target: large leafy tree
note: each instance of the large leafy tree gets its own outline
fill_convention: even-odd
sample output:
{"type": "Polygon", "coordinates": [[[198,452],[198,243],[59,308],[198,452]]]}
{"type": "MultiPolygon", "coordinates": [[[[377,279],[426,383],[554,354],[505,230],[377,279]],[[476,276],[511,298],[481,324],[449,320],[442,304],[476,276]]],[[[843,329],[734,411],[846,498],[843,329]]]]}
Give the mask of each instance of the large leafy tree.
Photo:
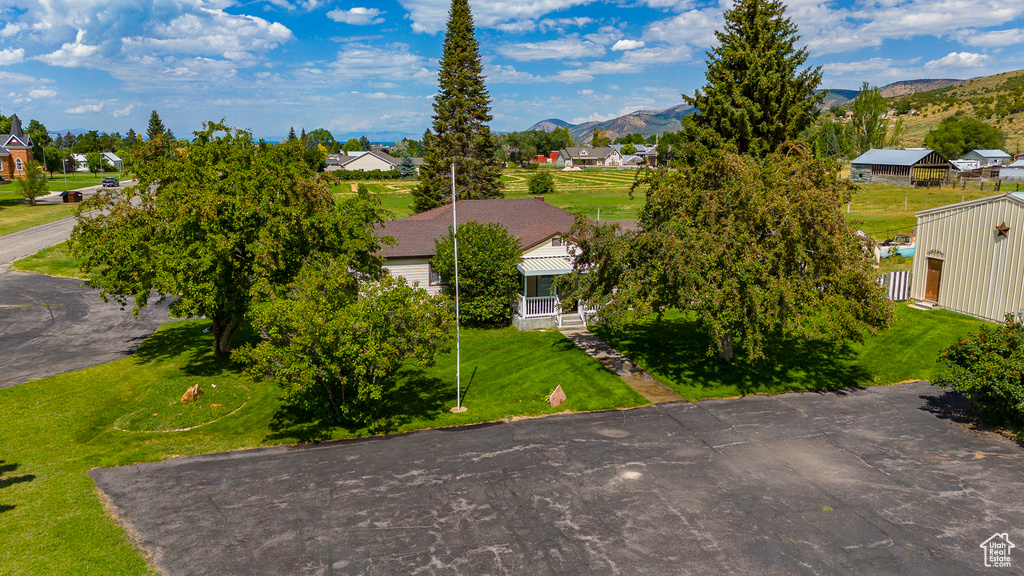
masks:
{"type": "Polygon", "coordinates": [[[698,127],[716,132],[727,142],[734,143],[740,152],[761,156],[774,150],[785,141],[795,139],[799,133],[811,125],[816,115],[816,106],[824,100],[825,92],[814,94],[821,80],[820,67],[801,69],[808,56],[807,48],[796,49],[797,27],[785,14],[785,4],[780,0],[739,0],[725,14],[725,29],[715,32],[719,44],[707,54],[707,85],[692,96],[684,96],[684,100],[697,109],[694,119],[698,127]]]}
{"type": "Polygon", "coordinates": [[[969,151],[977,149],[999,149],[1005,145],[1005,134],[996,127],[976,118],[952,116],[945,119],[925,136],[925,144],[950,159],[960,158],[969,151]]]}
{"type": "Polygon", "coordinates": [[[426,148],[425,163],[420,170],[420,184],[413,192],[415,211],[422,212],[450,202],[452,188],[450,165],[454,163],[456,167],[456,195],[458,199],[503,198],[500,180],[501,167],[497,158],[498,142],[487,123],[491,121],[490,97],[484,84],[483,70],[468,0],[452,0],[439,73],[439,91],[434,101],[433,130],[425,133],[423,143],[426,148]]]}
{"type": "Polygon", "coordinates": [[[89,284],[100,289],[103,298],[112,298],[123,305],[132,299],[135,313],[150,302],[151,294],[174,298],[169,307],[175,317],[204,316],[210,318],[218,352],[229,352],[232,340],[259,294],[292,282],[306,260],[321,254],[331,255],[362,277],[372,279],[380,275],[379,243],[372,229],[381,219],[380,205],[362,196],[336,205],[328,189],[316,182],[302,158],[299,142],[275,146],[253,142],[252,134],[210,122],[179,150],[168,151],[159,137],[135,147],[124,163],[139,183],[124,191],[101,190],[86,203],[71,238],[74,251],[83,259],[83,269],[100,273],[89,284]]]}
{"type": "Polygon", "coordinates": [[[886,117],[888,102],[882,97],[880,89],[864,82],[860,91],[852,104],[853,116],[852,122],[854,154],[861,154],[873,148],[887,148],[899,145],[905,132],[901,119],[897,119],[891,130],[889,126],[889,121],[886,117]]]}
{"type": "Polygon", "coordinates": [[[401,279],[386,275],[375,281],[364,282],[344,260],[324,259],[307,264],[289,286],[285,298],[270,291],[268,298],[253,307],[253,323],[263,337],[260,343],[235,350],[233,357],[247,364],[250,375],[270,380],[282,388],[284,400],[329,423],[345,420],[365,421],[380,413],[388,392],[394,386],[398,370],[410,360],[422,367],[431,366],[437,354],[448,350],[454,321],[447,298],[428,295],[424,289],[411,287],[401,279]]]}
{"type": "MultiPolygon", "coordinates": [[[[517,237],[511,236],[503,226],[493,222],[482,224],[472,221],[458,226],[460,322],[464,324],[497,325],[510,323],[514,291],[517,287],[517,265],[522,259],[517,237]]],[[[455,276],[454,239],[450,226],[449,234],[435,241],[435,255],[431,261],[432,268],[445,282],[442,292],[453,297],[455,293],[455,276]]]]}
{"type": "Polygon", "coordinates": [[[750,360],[765,356],[767,342],[777,336],[803,336],[836,340],[863,340],[863,334],[885,328],[892,317],[891,306],[876,283],[867,247],[852,233],[841,210],[852,194],[849,183],[838,178],[838,165],[817,161],[804,146],[793,146],[759,159],[727,152],[710,158],[694,170],[643,172],[637,181],[648,188],[646,203],[640,215],[640,232],[617,234],[612,226],[597,226],[579,217],[568,237],[578,249],[573,273],[559,280],[566,297],[577,297],[601,306],[601,315],[615,325],[671,308],[692,312],[710,337],[709,350],[730,359],[736,341],[750,360]]]}
{"type": "Polygon", "coordinates": [[[340,149],[340,145],[335,139],[330,131],[324,128],[318,128],[308,133],[306,141],[308,147],[315,148],[322,145],[329,152],[336,152],[340,149]]]}

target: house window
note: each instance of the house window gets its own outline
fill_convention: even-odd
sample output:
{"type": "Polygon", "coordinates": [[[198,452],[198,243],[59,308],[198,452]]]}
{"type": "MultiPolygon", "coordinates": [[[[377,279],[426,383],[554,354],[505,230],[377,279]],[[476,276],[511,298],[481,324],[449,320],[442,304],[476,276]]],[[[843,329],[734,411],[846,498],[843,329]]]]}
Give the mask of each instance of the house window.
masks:
{"type": "Polygon", "coordinates": [[[16,169],[19,173],[23,171],[23,164],[22,160],[20,158],[16,159],[16,169]]]}
{"type": "Polygon", "coordinates": [[[553,237],[551,241],[551,246],[554,247],[561,247],[562,245],[562,241],[561,237],[553,237]]]}
{"type": "Polygon", "coordinates": [[[428,264],[429,272],[429,284],[432,286],[442,286],[447,284],[441,277],[433,268],[431,264],[428,264]]]}

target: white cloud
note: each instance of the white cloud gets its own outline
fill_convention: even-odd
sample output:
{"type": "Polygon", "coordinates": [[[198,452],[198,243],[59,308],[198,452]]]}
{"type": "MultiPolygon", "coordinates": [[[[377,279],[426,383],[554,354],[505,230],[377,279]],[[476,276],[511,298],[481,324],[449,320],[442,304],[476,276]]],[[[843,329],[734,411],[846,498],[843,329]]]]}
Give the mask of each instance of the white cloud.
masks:
{"type": "Polygon", "coordinates": [[[65,109],[65,113],[70,114],[82,114],[92,112],[101,112],[105,104],[101,102],[94,104],[83,104],[73,108],[65,109]]]}
{"type": "MultiPolygon", "coordinates": [[[[471,7],[475,24],[483,28],[495,28],[515,21],[539,18],[547,14],[590,3],[596,0],[493,0],[472,2],[471,7]]],[[[400,4],[408,11],[414,32],[433,34],[444,29],[448,17],[449,3],[442,0],[399,0],[400,4]]]]}
{"type": "Polygon", "coordinates": [[[541,30],[558,30],[563,31],[568,28],[581,28],[595,22],[594,18],[586,17],[568,17],[564,18],[546,18],[541,20],[538,24],[541,30]]]}
{"type": "Polygon", "coordinates": [[[508,58],[518,61],[535,61],[549,59],[561,60],[569,58],[576,59],[585,59],[603,56],[606,52],[604,47],[588,40],[582,40],[576,34],[563,38],[539,42],[531,42],[502,45],[497,49],[499,53],[508,58]]]}
{"type": "Polygon", "coordinates": [[[112,116],[115,118],[119,118],[124,117],[130,115],[134,107],[134,104],[131,104],[126,107],[121,109],[112,111],[112,116]]]}
{"type": "Polygon", "coordinates": [[[23,61],[25,52],[23,48],[19,48],[17,49],[8,49],[0,50],[0,65],[9,65],[19,63],[23,61]]]}
{"type": "Polygon", "coordinates": [[[362,25],[379,24],[385,22],[384,18],[378,17],[383,13],[376,8],[354,7],[348,10],[335,9],[327,12],[326,16],[336,22],[354,25],[362,25]]]}
{"type": "Polygon", "coordinates": [[[21,31],[22,27],[18,24],[12,22],[8,22],[0,31],[0,37],[10,37],[15,35],[21,31]]]}
{"type": "Polygon", "coordinates": [[[1020,28],[1014,28],[1010,29],[984,32],[974,29],[968,29],[959,31],[953,35],[960,43],[976,47],[993,48],[1000,48],[1020,44],[1024,44],[1024,29],[1020,28]]]}
{"type": "Polygon", "coordinates": [[[623,51],[632,50],[643,47],[646,42],[635,40],[623,39],[618,41],[612,46],[611,51],[623,51]]]}
{"type": "Polygon", "coordinates": [[[66,67],[79,67],[88,66],[94,64],[89,61],[100,51],[100,45],[88,45],[83,42],[86,30],[80,29],[77,32],[75,41],[70,43],[64,43],[61,48],[49,54],[39,56],[38,59],[55,66],[66,67]]]}
{"type": "Polygon", "coordinates": [[[35,99],[53,98],[57,94],[56,90],[45,88],[32,89],[28,94],[30,98],[35,99]]]}
{"type": "Polygon", "coordinates": [[[577,94],[583,96],[589,96],[594,94],[594,91],[591,89],[583,89],[577,91],[577,94]]]}
{"type": "Polygon", "coordinates": [[[649,42],[654,41],[664,42],[673,45],[690,45],[704,48],[709,47],[717,42],[713,32],[722,28],[724,22],[721,9],[709,9],[700,10],[690,10],[677,15],[669,19],[652,22],[644,31],[643,38],[649,42]]]}
{"type": "Polygon", "coordinates": [[[951,52],[942,58],[930,61],[925,64],[925,68],[943,70],[953,68],[976,68],[988,64],[990,58],[988,55],[968,52],[951,52]]]}
{"type": "Polygon", "coordinates": [[[614,114],[616,113],[608,114],[594,113],[588,116],[577,117],[569,121],[572,124],[581,124],[587,122],[602,122],[619,117],[622,114],[614,114]]]}
{"type": "Polygon", "coordinates": [[[436,72],[425,57],[410,52],[408,44],[394,43],[382,47],[354,44],[347,46],[338,53],[336,61],[330,64],[329,69],[318,75],[313,68],[304,69],[313,77],[324,76],[333,80],[405,81],[412,80],[424,82],[436,82],[436,72]]]}

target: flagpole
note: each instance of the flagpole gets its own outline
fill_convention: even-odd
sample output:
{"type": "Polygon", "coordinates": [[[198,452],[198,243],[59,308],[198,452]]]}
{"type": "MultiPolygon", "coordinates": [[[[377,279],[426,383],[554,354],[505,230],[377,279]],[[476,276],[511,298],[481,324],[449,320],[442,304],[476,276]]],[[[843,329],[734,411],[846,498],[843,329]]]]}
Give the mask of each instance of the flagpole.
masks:
{"type": "Polygon", "coordinates": [[[460,320],[459,282],[458,263],[457,217],[456,206],[455,163],[451,163],[453,231],[455,286],[456,320],[457,338],[457,405],[451,411],[455,413],[465,412],[467,409],[461,405],[461,353],[460,320]]]}

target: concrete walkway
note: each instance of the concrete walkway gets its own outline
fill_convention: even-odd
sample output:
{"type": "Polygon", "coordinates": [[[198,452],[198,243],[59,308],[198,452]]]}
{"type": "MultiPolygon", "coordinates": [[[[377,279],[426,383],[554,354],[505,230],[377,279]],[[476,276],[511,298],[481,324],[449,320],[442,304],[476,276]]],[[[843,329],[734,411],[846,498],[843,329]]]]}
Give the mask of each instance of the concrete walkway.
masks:
{"type": "Polygon", "coordinates": [[[568,330],[563,332],[567,338],[605,366],[609,370],[617,374],[629,385],[653,404],[685,400],[671,389],[649,374],[638,368],[634,362],[586,329],[568,330]]]}

